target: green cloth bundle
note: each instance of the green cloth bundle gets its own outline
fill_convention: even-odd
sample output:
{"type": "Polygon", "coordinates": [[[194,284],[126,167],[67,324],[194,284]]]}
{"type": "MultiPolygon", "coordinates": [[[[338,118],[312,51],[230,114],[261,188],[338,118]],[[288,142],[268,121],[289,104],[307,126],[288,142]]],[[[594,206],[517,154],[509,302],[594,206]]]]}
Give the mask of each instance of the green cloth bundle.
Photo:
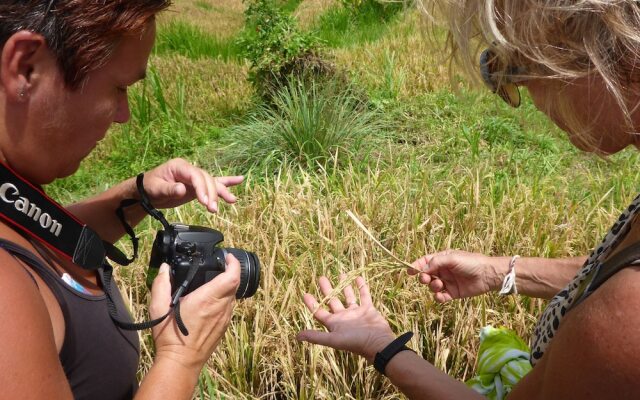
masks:
{"type": "Polygon", "coordinates": [[[470,388],[492,400],[503,400],[518,381],[532,369],[530,362],[530,352],[528,347],[520,337],[513,331],[505,328],[495,328],[487,326],[480,331],[480,345],[478,361],[478,376],[465,382],[470,388]]]}

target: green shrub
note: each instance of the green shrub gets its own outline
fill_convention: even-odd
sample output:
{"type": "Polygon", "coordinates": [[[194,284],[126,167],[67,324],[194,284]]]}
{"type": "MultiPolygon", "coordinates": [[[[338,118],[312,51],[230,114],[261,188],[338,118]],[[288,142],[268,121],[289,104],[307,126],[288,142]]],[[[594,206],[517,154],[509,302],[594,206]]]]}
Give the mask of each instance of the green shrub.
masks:
{"type": "Polygon", "coordinates": [[[247,0],[247,6],[245,13],[247,29],[238,41],[238,45],[242,50],[242,54],[251,64],[250,79],[255,86],[259,95],[268,99],[284,85],[291,76],[316,75],[331,75],[333,68],[319,57],[320,41],[311,33],[305,33],[298,29],[294,18],[281,9],[273,0],[247,0]]]}
{"type": "Polygon", "coordinates": [[[341,165],[355,155],[369,154],[364,149],[381,137],[385,131],[381,116],[377,111],[369,109],[355,90],[345,89],[340,82],[320,85],[315,83],[305,84],[296,80],[292,80],[273,96],[274,107],[264,106],[258,109],[245,124],[230,128],[221,139],[226,146],[216,158],[224,164],[238,167],[243,172],[253,167],[276,168],[283,163],[299,165],[305,168],[330,168],[341,165]]]}

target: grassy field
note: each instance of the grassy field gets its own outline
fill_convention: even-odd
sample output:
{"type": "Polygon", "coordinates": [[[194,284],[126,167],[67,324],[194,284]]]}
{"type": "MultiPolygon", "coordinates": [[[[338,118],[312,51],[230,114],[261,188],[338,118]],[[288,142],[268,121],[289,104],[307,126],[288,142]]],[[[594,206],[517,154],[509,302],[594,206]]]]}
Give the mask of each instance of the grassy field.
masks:
{"type": "MultiPolygon", "coordinates": [[[[242,0],[176,0],[172,12],[163,15],[149,79],[131,91],[132,122],[115,128],[74,176],[49,186],[50,193],[67,202],[98,191],[172,157],[183,157],[210,169],[214,174],[247,173],[246,183],[236,191],[242,199],[234,206],[223,206],[219,215],[208,215],[196,204],[167,212],[170,220],[215,227],[225,233],[225,245],[256,251],[263,264],[261,288],[253,298],[238,303],[228,334],[203,371],[197,399],[387,399],[404,398],[382,377],[355,357],[294,341],[297,331],[317,325],[301,303],[302,293],[315,290],[318,275],[336,276],[342,272],[367,276],[376,303],[398,333],[409,330],[416,332],[410,346],[440,368],[463,381],[474,374],[478,330],[487,323],[513,328],[526,339],[544,303],[523,297],[486,296],[436,305],[426,289],[405,274],[345,214],[350,209],[388,249],[406,261],[449,247],[489,254],[558,257],[586,254],[637,192],[638,156],[630,149],[606,160],[577,152],[560,132],[526,100],[520,109],[511,109],[481,88],[473,88],[458,77],[450,81],[437,44],[426,39],[416,10],[402,10],[383,20],[347,16],[338,1],[318,0],[287,1],[286,9],[299,19],[301,28],[314,31],[325,41],[325,53],[370,99],[376,130],[368,133],[356,154],[338,151],[329,155],[326,169],[308,168],[296,163],[232,163],[233,156],[247,150],[238,148],[236,137],[260,129],[260,103],[247,79],[248,68],[234,39],[244,30],[242,0]]],[[[138,227],[145,249],[135,266],[119,270],[119,280],[138,320],[144,319],[148,294],[144,285],[149,250],[158,224],[147,220],[138,227]]],[[[149,367],[153,352],[148,335],[144,332],[141,374],[149,367]]]]}

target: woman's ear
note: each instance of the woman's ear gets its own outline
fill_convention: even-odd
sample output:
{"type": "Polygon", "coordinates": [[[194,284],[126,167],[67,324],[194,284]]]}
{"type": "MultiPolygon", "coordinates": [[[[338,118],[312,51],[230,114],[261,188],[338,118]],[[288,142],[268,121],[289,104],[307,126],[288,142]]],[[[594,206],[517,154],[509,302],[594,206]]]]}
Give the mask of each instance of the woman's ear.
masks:
{"type": "Polygon", "coordinates": [[[34,71],[37,71],[44,67],[45,57],[50,57],[46,42],[43,36],[29,31],[23,30],[12,35],[6,42],[0,54],[0,84],[7,100],[14,102],[25,102],[29,97],[34,86],[34,71]]]}

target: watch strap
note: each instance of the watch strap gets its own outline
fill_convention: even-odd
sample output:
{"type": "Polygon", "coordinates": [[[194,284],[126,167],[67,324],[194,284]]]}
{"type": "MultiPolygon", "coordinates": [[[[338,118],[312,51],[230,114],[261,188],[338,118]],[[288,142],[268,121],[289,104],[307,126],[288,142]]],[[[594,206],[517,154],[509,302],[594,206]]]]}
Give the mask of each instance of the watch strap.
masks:
{"type": "Polygon", "coordinates": [[[402,351],[409,350],[413,351],[405,345],[413,336],[413,332],[407,332],[394,340],[381,351],[376,354],[374,360],[374,366],[377,371],[384,375],[386,366],[391,359],[398,353],[402,351]]]}

